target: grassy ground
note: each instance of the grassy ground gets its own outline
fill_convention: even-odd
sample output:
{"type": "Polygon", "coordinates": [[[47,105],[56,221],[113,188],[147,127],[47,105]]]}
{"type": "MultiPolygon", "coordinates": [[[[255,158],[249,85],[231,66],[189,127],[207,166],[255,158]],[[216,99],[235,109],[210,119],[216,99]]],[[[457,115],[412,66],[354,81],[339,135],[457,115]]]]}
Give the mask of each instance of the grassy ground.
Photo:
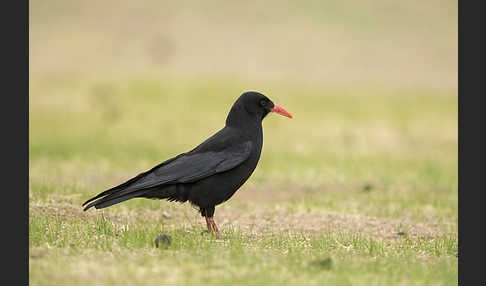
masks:
{"type": "Polygon", "coordinates": [[[387,4],[383,1],[337,1],[333,2],[305,1],[298,8],[287,2],[259,14],[251,13],[258,3],[232,7],[213,0],[203,7],[195,2],[147,1],[145,8],[133,7],[123,0],[111,7],[108,1],[78,1],[71,3],[51,0],[47,3],[33,0],[31,10],[30,143],[29,237],[30,249],[30,285],[191,285],[205,283],[216,285],[457,285],[458,226],[457,203],[457,52],[456,4],[440,2],[387,4]],[[172,156],[191,149],[222,127],[232,102],[245,90],[260,90],[295,116],[293,120],[270,114],[264,121],[264,149],[256,172],[231,200],[216,208],[215,219],[225,239],[201,233],[205,228],[204,221],[190,205],[151,200],[135,199],[103,210],[83,212],[80,204],[92,196],[135,175],[172,156]],[[153,242],[160,233],[170,235],[172,244],[156,249],[153,242]],[[223,37],[228,47],[218,44],[223,37]],[[216,13],[215,6],[225,13],[216,13]]]}
{"type": "Polygon", "coordinates": [[[261,161],[254,175],[234,197],[216,210],[216,220],[225,235],[224,241],[202,234],[204,222],[190,206],[138,199],[101,211],[82,212],[80,204],[89,197],[195,145],[222,126],[226,113],[242,86],[238,83],[228,84],[149,80],[56,80],[31,81],[32,87],[39,95],[31,98],[30,161],[30,272],[32,285],[44,285],[52,282],[89,285],[177,284],[192,284],[198,281],[226,284],[230,279],[243,285],[276,282],[291,286],[298,282],[367,285],[371,284],[448,285],[457,283],[457,96],[446,94],[428,94],[411,91],[407,94],[341,94],[321,89],[301,89],[297,86],[274,86],[269,96],[292,112],[294,120],[271,115],[264,122],[265,144],[261,161]],[[163,233],[172,236],[172,244],[166,249],[154,249],[154,238],[163,233]],[[68,100],[64,98],[65,93],[84,95],[68,100]]]}

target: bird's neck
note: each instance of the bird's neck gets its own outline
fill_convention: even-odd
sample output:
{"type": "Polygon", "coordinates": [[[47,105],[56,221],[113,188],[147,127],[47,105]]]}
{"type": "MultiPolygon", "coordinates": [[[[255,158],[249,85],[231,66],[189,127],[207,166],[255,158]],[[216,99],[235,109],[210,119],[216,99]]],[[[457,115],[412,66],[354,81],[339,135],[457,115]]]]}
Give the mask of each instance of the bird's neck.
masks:
{"type": "Polygon", "coordinates": [[[251,114],[241,105],[235,104],[231,109],[226,119],[226,126],[234,128],[238,128],[245,132],[255,133],[255,131],[261,131],[256,134],[261,133],[262,127],[262,120],[256,113],[255,115],[251,114]]]}

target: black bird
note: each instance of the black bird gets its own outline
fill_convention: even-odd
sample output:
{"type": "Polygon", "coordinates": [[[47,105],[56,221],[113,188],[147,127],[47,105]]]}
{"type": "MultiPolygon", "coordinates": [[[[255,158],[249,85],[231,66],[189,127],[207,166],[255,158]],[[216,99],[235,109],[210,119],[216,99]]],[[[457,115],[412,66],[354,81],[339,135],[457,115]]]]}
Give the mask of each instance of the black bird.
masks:
{"type": "Polygon", "coordinates": [[[88,200],[83,205],[85,211],[94,206],[98,210],[134,198],[166,199],[170,201],[189,202],[198,207],[201,214],[206,220],[206,224],[209,231],[214,231],[219,238],[220,233],[213,219],[215,206],[228,200],[245,182],[250,176],[256,167],[259,160],[263,143],[262,121],[268,113],[273,112],[292,118],[292,115],[259,92],[245,92],[234,103],[226,119],[226,126],[192,150],[167,160],[147,171],[142,173],[120,185],[107,190],[88,200]]]}

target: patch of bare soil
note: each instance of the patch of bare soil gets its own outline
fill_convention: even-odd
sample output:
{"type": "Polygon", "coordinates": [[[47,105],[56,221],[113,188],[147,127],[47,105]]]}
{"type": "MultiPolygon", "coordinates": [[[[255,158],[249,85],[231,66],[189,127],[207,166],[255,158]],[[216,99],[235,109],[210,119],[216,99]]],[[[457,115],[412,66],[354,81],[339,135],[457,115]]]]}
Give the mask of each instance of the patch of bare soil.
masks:
{"type": "MultiPolygon", "coordinates": [[[[283,211],[260,209],[248,211],[227,207],[219,207],[216,212],[215,220],[221,230],[230,229],[238,229],[249,234],[258,236],[268,233],[303,234],[307,235],[331,233],[349,232],[380,240],[396,240],[404,237],[417,238],[434,238],[449,234],[457,235],[457,232],[449,233],[453,226],[432,222],[428,223],[394,219],[381,218],[365,216],[356,216],[321,212],[295,213],[283,211]]],[[[102,216],[106,219],[116,224],[139,223],[160,223],[166,227],[205,228],[204,220],[196,211],[182,205],[168,210],[129,210],[125,209],[82,212],[81,206],[63,203],[54,205],[50,204],[36,204],[30,206],[30,215],[40,215],[54,218],[59,217],[67,221],[77,219],[96,219],[102,216]]]]}
{"type": "Polygon", "coordinates": [[[363,216],[354,216],[321,212],[301,213],[292,213],[281,211],[255,211],[247,213],[237,213],[232,210],[226,209],[218,211],[218,217],[221,228],[232,227],[237,227],[243,230],[256,234],[263,232],[280,232],[293,234],[298,233],[314,234],[347,232],[358,233],[365,236],[380,240],[387,239],[398,239],[406,236],[411,237],[440,237],[448,233],[447,230],[452,228],[446,225],[435,223],[427,223],[363,216]]]}
{"type": "Polygon", "coordinates": [[[253,204],[259,204],[271,202],[285,201],[304,195],[302,194],[312,193],[312,190],[299,187],[295,192],[292,185],[286,189],[269,187],[264,190],[258,187],[247,187],[238,191],[233,195],[232,200],[237,200],[240,202],[250,202],[253,204]]]}

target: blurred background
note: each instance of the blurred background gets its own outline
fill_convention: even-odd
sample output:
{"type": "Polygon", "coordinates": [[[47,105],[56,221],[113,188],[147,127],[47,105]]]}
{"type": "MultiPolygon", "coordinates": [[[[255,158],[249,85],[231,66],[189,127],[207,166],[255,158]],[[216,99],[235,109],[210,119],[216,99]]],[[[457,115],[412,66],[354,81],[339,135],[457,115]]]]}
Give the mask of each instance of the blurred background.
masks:
{"type": "Polygon", "coordinates": [[[381,0],[313,1],[94,1],[32,0],[30,4],[30,159],[31,201],[55,200],[58,195],[72,198],[74,206],[91,195],[116,184],[170,157],[189,150],[220,129],[232,104],[241,93],[248,90],[260,91],[295,115],[292,120],[276,116],[268,116],[264,122],[265,144],[259,167],[246,185],[248,197],[256,199],[263,192],[288,193],[293,204],[306,209],[319,208],[357,214],[438,219],[457,217],[457,40],[457,1],[385,1],[381,0]],[[364,201],[353,196],[364,184],[380,190],[364,201]]]}
{"type": "Polygon", "coordinates": [[[423,87],[453,90],[457,85],[457,1],[416,1],[349,0],[343,1],[248,1],[240,2],[216,1],[93,1],[41,1],[33,0],[31,4],[31,76],[100,76],[107,77],[155,75],[188,76],[200,79],[211,77],[235,78],[249,80],[304,83],[323,85],[355,85],[378,88],[404,88],[423,87]]]}
{"type": "Polygon", "coordinates": [[[238,276],[241,285],[298,284],[365,285],[454,285],[457,280],[458,100],[458,1],[441,0],[411,1],[386,0],[219,1],[30,0],[29,205],[30,277],[33,285],[179,285],[211,280],[225,286],[238,276]],[[193,148],[224,126],[225,118],[237,96],[250,89],[261,92],[295,116],[291,119],[271,114],[264,119],[264,146],[258,167],[244,186],[228,201],[216,208],[216,223],[229,239],[221,243],[199,235],[205,225],[192,206],[138,198],[100,211],[82,212],[83,201],[140,173],[169,158],[193,148]],[[153,239],[162,232],[176,237],[166,253],[153,248],[153,239]],[[332,271],[315,271],[307,263],[312,259],[324,259],[323,255],[333,256],[332,271]]]}

